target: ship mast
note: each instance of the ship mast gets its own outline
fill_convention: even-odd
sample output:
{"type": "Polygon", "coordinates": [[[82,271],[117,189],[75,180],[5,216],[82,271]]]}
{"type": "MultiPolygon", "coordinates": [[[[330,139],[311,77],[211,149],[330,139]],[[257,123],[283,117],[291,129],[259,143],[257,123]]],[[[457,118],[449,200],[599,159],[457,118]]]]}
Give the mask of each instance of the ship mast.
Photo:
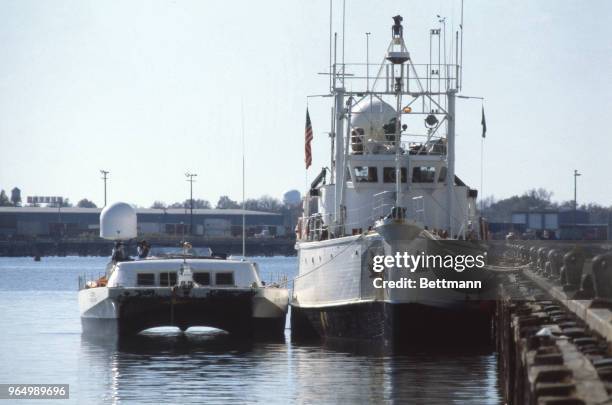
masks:
{"type": "Polygon", "coordinates": [[[399,65],[399,76],[395,78],[395,82],[394,87],[396,98],[395,147],[395,182],[396,188],[395,203],[397,218],[403,218],[402,206],[401,183],[401,165],[400,158],[402,153],[401,142],[401,135],[402,127],[401,123],[402,103],[402,97],[404,77],[404,63],[410,59],[410,55],[405,45],[403,37],[403,28],[401,24],[403,18],[399,15],[393,17],[394,21],[392,28],[392,40],[385,58],[393,65],[392,69],[399,65]]]}
{"type": "MultiPolygon", "coordinates": [[[[335,142],[335,163],[334,167],[335,189],[335,219],[336,228],[335,232],[339,237],[343,232],[343,216],[342,197],[344,185],[346,180],[345,175],[344,146],[343,138],[344,134],[344,97],[345,91],[344,87],[337,87],[338,81],[334,79],[335,86],[334,89],[335,107],[334,111],[335,119],[335,142]]],[[[335,63],[334,65],[334,75],[335,73],[335,63]]]]}
{"type": "Polygon", "coordinates": [[[447,115],[447,194],[448,200],[447,204],[448,212],[448,228],[450,237],[454,238],[455,235],[453,214],[454,208],[454,200],[455,194],[454,190],[455,180],[455,97],[457,90],[454,88],[448,88],[447,93],[448,108],[447,115]]]}

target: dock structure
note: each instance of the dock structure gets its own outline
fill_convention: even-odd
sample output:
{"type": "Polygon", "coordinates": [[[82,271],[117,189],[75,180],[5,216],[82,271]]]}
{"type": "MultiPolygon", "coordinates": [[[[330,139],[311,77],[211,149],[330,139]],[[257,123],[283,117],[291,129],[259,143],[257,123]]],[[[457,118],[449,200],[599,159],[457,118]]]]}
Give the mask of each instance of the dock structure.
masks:
{"type": "Polygon", "coordinates": [[[500,361],[500,380],[506,404],[598,404],[612,402],[612,258],[608,246],[593,243],[587,244],[537,244],[533,241],[506,243],[504,255],[521,269],[503,276],[500,283],[495,320],[496,343],[500,361]]]}
{"type": "MultiPolygon", "coordinates": [[[[29,256],[33,257],[50,256],[66,256],[70,255],[81,256],[110,256],[114,243],[97,238],[22,238],[9,240],[0,240],[0,257],[12,257],[29,256]]],[[[262,238],[251,237],[245,240],[246,255],[251,256],[273,256],[277,255],[290,256],[295,255],[294,245],[295,239],[288,237],[262,238]]],[[[188,238],[193,247],[209,247],[213,252],[238,255],[242,254],[242,239],[234,237],[220,238],[193,237],[188,238]]],[[[180,238],[146,238],[149,243],[156,247],[175,247],[179,245],[180,238]]],[[[128,245],[129,253],[136,256],[136,241],[128,245]]]]}

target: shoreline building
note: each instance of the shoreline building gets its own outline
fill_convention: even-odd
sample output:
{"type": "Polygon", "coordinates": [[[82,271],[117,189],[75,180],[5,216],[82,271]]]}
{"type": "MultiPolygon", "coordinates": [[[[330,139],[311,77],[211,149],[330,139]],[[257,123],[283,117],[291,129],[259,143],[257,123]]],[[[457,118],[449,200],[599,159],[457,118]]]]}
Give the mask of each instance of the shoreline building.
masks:
{"type": "Polygon", "coordinates": [[[511,212],[511,222],[489,222],[489,228],[495,239],[503,239],[510,231],[523,238],[530,239],[578,240],[609,240],[611,223],[592,223],[589,212],[582,210],[573,210],[545,209],[543,210],[528,210],[511,212]]]}
{"type": "MultiPolygon", "coordinates": [[[[193,233],[189,230],[191,219],[189,209],[179,208],[168,209],[137,209],[138,234],[144,237],[179,237],[185,234],[208,238],[229,238],[242,236],[242,217],[244,212],[247,236],[254,237],[264,235],[268,237],[280,237],[291,236],[291,232],[286,229],[283,215],[275,213],[237,209],[193,209],[193,233]]],[[[48,237],[67,236],[71,237],[88,236],[99,236],[99,218],[102,208],[44,207],[0,207],[0,238],[26,237],[48,237]]]]}

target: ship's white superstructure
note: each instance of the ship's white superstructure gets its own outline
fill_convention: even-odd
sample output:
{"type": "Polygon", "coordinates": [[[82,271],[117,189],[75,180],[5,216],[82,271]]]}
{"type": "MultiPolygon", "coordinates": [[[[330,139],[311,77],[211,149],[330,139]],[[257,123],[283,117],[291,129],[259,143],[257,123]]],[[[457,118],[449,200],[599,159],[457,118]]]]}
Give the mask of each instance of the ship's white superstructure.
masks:
{"type": "MultiPolygon", "coordinates": [[[[449,254],[483,252],[483,245],[479,240],[481,220],[477,217],[475,204],[477,193],[455,176],[455,100],[460,87],[460,67],[456,60],[449,64],[431,60],[425,64],[415,64],[405,45],[400,16],[396,16],[392,31],[392,39],[376,77],[367,78],[368,65],[332,64],[331,94],[334,98],[331,164],[313,182],[303,202],[304,213],[296,228],[299,274],[295,280],[292,298],[292,326],[298,333],[311,327],[320,335],[339,337],[377,337],[395,333],[395,322],[406,321],[400,313],[408,303],[435,311],[460,308],[481,298],[480,293],[443,289],[403,289],[373,288],[374,277],[392,280],[402,277],[435,279],[439,276],[432,270],[409,273],[387,269],[381,274],[372,272],[372,260],[375,255],[394,255],[398,252],[449,254]]],[[[440,30],[431,30],[431,37],[440,36],[440,30]]]]}

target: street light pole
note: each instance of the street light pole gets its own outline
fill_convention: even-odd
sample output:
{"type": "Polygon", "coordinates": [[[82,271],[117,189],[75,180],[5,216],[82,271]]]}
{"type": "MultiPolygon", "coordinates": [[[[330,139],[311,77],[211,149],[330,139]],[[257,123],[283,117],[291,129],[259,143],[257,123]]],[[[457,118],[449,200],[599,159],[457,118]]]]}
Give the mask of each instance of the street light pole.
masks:
{"type": "Polygon", "coordinates": [[[575,169],[574,172],[574,225],[576,225],[577,221],[576,219],[577,215],[577,177],[582,175],[575,169]]]}
{"type": "Polygon", "coordinates": [[[104,182],[104,208],[107,204],[107,180],[109,172],[109,171],[104,170],[100,170],[100,172],[103,176],[102,178],[104,182]]]}
{"type": "Polygon", "coordinates": [[[194,173],[185,173],[185,175],[188,179],[187,180],[190,184],[190,234],[193,235],[193,187],[194,177],[198,176],[194,173]]]}

